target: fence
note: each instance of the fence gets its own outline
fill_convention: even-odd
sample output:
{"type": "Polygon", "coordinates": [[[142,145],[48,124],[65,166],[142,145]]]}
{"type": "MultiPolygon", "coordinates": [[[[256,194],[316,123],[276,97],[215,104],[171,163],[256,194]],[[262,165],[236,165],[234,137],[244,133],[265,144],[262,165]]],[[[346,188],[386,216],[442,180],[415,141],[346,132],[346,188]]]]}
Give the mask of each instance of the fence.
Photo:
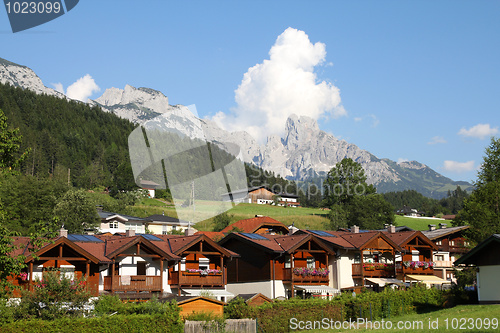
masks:
{"type": "Polygon", "coordinates": [[[209,322],[201,321],[192,321],[186,320],[184,327],[184,333],[201,333],[199,332],[208,333],[216,332],[241,333],[257,333],[257,321],[254,319],[226,319],[223,324],[216,321],[209,322]]]}

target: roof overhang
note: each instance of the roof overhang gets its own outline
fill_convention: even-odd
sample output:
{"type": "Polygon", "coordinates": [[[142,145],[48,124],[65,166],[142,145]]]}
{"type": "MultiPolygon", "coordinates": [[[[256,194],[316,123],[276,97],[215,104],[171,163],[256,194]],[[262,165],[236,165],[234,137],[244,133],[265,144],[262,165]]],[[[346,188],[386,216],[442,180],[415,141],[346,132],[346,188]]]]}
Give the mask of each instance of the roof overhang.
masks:
{"type": "Polygon", "coordinates": [[[438,277],[434,275],[413,275],[409,274],[405,276],[405,278],[411,280],[407,282],[409,282],[413,281],[420,282],[428,284],[449,284],[452,282],[438,277]]]}
{"type": "Polygon", "coordinates": [[[372,283],[377,284],[381,287],[385,286],[386,285],[396,284],[397,285],[404,285],[404,282],[398,279],[392,278],[366,278],[366,280],[372,283]]]}

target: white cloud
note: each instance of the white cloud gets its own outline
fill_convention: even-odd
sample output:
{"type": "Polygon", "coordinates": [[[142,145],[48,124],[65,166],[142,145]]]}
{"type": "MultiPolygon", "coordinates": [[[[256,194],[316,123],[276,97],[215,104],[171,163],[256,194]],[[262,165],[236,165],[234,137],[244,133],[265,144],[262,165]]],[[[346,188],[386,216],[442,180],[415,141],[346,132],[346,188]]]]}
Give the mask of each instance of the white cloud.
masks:
{"type": "Polygon", "coordinates": [[[342,106],[339,89],[329,82],[324,81],[318,82],[314,67],[324,64],[326,55],[325,44],[318,42],[313,45],[304,31],[288,28],[279,36],[269,52],[270,58],[248,69],[235,93],[236,107],[232,109],[230,115],[219,111],[212,119],[222,127],[228,130],[246,130],[262,143],[269,134],[283,134],[286,119],[293,114],[300,116],[308,116],[316,120],[323,116],[329,116],[336,118],[348,115],[346,111],[342,106]]]}
{"type": "Polygon", "coordinates": [[[63,94],[65,94],[64,89],[62,83],[52,83],[53,86],[55,90],[63,94]]]}
{"type": "Polygon", "coordinates": [[[439,136],[434,136],[427,144],[431,145],[438,144],[444,144],[448,142],[443,138],[444,137],[439,136]]]}
{"type": "Polygon", "coordinates": [[[472,171],[477,168],[476,167],[474,161],[462,162],[461,162],[446,160],[444,163],[443,170],[451,172],[460,173],[472,171]]]}
{"type": "Polygon", "coordinates": [[[488,124],[479,124],[474,126],[469,129],[462,128],[458,133],[460,135],[468,137],[473,137],[481,139],[492,136],[496,135],[499,132],[498,127],[493,128],[488,124]]]}
{"type": "Polygon", "coordinates": [[[403,158],[398,158],[397,164],[398,163],[399,164],[403,162],[407,162],[410,160],[403,158]]]}
{"type": "MultiPolygon", "coordinates": [[[[83,102],[87,102],[89,97],[95,92],[100,91],[99,86],[95,82],[93,78],[87,73],[85,76],[79,79],[74,83],[69,86],[66,91],[66,96],[69,98],[82,101],[83,102]]],[[[55,83],[56,90],[58,87],[62,89],[62,85],[58,86],[57,87],[55,83]]]]}

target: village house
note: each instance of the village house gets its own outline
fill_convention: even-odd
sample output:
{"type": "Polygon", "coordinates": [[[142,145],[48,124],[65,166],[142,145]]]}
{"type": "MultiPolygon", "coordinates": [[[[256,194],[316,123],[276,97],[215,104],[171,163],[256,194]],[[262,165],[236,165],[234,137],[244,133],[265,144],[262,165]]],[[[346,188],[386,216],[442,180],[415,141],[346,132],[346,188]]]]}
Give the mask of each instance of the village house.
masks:
{"type": "Polygon", "coordinates": [[[248,190],[244,190],[234,191],[230,193],[226,193],[222,194],[222,200],[225,201],[231,201],[242,203],[272,204],[275,202],[275,198],[279,198],[278,206],[282,206],[295,207],[301,206],[297,195],[288,193],[283,191],[276,191],[275,189],[264,186],[258,186],[256,187],[248,188],[248,190]]]}
{"type": "Polygon", "coordinates": [[[124,233],[128,230],[132,230],[136,233],[146,233],[147,228],[148,224],[152,222],[152,220],[148,218],[141,218],[127,215],[104,211],[98,208],[97,213],[101,221],[98,230],[99,233],[108,233],[112,234],[119,233],[124,233]]]}
{"type": "Polygon", "coordinates": [[[396,254],[403,250],[384,233],[379,231],[360,231],[358,226],[353,226],[351,231],[300,230],[296,234],[306,233],[314,235],[336,252],[335,256],[329,258],[330,278],[330,287],[341,290],[359,290],[366,286],[371,286],[376,289],[392,284],[403,284],[403,281],[396,278],[395,262],[396,258],[396,254]]]}
{"type": "Polygon", "coordinates": [[[500,251],[500,234],[494,234],[466,253],[455,261],[455,266],[468,265],[472,265],[477,267],[477,288],[478,300],[480,304],[500,304],[500,289],[498,285],[498,278],[500,275],[500,257],[498,254],[500,251]]]}
{"type": "Polygon", "coordinates": [[[469,250],[469,244],[464,235],[469,228],[468,226],[447,227],[447,223],[440,223],[438,228],[432,224],[429,225],[429,229],[422,233],[437,245],[437,250],[433,252],[433,260],[435,264],[434,269],[434,274],[439,277],[451,281],[456,281],[453,270],[455,260],[457,259],[469,250]]]}
{"type": "Polygon", "coordinates": [[[330,257],[336,256],[334,252],[315,236],[306,234],[300,235],[277,235],[233,232],[224,237],[219,244],[241,255],[228,263],[228,282],[227,289],[235,294],[261,293],[270,299],[297,296],[304,297],[314,295],[326,297],[335,295],[339,291],[330,287],[328,263],[330,257]]]}
{"type": "Polygon", "coordinates": [[[135,234],[134,230],[129,230],[123,235],[73,235],[62,229],[58,238],[30,255],[30,240],[26,237],[15,238],[15,244],[18,248],[10,255],[27,255],[25,261],[29,266],[22,275],[13,279],[14,284],[32,288],[34,280],[43,276],[43,271],[49,267],[61,268],[61,273],[68,274],[76,278],[83,276],[87,277],[87,285],[94,296],[104,293],[114,293],[124,298],[137,299],[149,298],[153,295],[160,297],[170,294],[198,296],[204,291],[209,292],[222,301],[235,296],[226,291],[227,271],[227,262],[238,255],[222,247],[204,235],[167,235],[135,234]]]}
{"type": "Polygon", "coordinates": [[[163,235],[175,233],[184,233],[185,231],[191,224],[187,221],[179,220],[179,219],[164,215],[156,214],[158,215],[152,215],[145,218],[150,221],[147,224],[147,229],[150,233],[155,234],[163,234],[163,235]]]}
{"type": "Polygon", "coordinates": [[[450,282],[435,275],[434,270],[433,253],[438,249],[436,245],[420,231],[405,231],[395,232],[396,227],[391,225],[387,229],[384,233],[402,249],[401,253],[396,255],[396,277],[401,280],[408,283],[424,283],[429,286],[438,286],[443,287],[443,284],[449,284],[450,282]]]}

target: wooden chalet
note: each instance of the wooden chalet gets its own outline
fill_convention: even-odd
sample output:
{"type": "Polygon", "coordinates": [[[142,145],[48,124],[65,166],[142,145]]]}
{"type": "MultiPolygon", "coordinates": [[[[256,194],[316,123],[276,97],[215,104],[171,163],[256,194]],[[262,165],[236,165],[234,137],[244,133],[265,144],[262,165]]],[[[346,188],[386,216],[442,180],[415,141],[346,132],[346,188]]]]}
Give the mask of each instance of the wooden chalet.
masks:
{"type": "Polygon", "coordinates": [[[221,301],[233,295],[225,290],[227,278],[226,262],[238,255],[224,248],[204,235],[183,236],[142,234],[137,236],[132,230],[123,235],[68,235],[64,229],[58,238],[31,254],[29,238],[24,237],[16,238],[14,243],[18,248],[11,255],[15,256],[26,255],[25,261],[28,265],[24,280],[19,277],[13,278],[13,284],[31,288],[35,279],[43,277],[43,271],[48,267],[61,268],[61,272],[76,278],[86,276],[87,284],[95,297],[102,293],[113,293],[125,298],[134,299],[146,299],[155,294],[161,297],[172,293],[184,295],[199,296],[202,290],[210,292],[221,301]]]}
{"type": "Polygon", "coordinates": [[[434,225],[430,224],[429,229],[423,232],[424,235],[434,242],[437,247],[437,250],[433,252],[434,270],[434,274],[438,277],[452,281],[456,281],[453,272],[453,266],[455,261],[469,250],[469,244],[465,237],[465,232],[470,228],[467,226],[447,227],[447,223],[440,223],[438,228],[434,225]]]}
{"type": "MultiPolygon", "coordinates": [[[[19,286],[32,290],[35,280],[43,278],[43,272],[50,267],[59,268],[61,273],[76,279],[85,277],[87,281],[87,286],[93,296],[99,296],[99,264],[102,259],[88,251],[78,243],[74,242],[63,236],[60,236],[52,242],[48,242],[38,250],[31,252],[33,248],[29,237],[18,237],[14,238],[14,246],[18,248],[10,255],[15,256],[25,256],[24,262],[28,265],[21,276],[9,278],[13,284],[19,286]],[[24,278],[20,277],[24,274],[24,278]]],[[[20,295],[19,290],[14,290],[14,296],[19,297],[20,295]]]]}
{"type": "Polygon", "coordinates": [[[328,266],[329,258],[336,254],[314,235],[286,235],[286,236],[266,234],[238,233],[230,233],[218,243],[241,255],[228,263],[228,290],[236,294],[243,294],[260,292],[269,298],[286,297],[292,297],[296,295],[316,294],[331,296],[336,291],[329,287],[329,275],[328,266]]]}
{"type": "Polygon", "coordinates": [[[420,231],[412,231],[396,232],[390,228],[385,232],[388,237],[401,247],[402,251],[396,260],[396,272],[397,278],[407,282],[422,282],[431,285],[441,285],[449,282],[435,276],[434,271],[433,252],[437,250],[437,246],[420,231]]]}
{"type": "Polygon", "coordinates": [[[396,254],[402,250],[397,244],[380,231],[368,231],[360,232],[358,227],[354,227],[352,232],[342,231],[300,230],[295,234],[309,234],[314,235],[334,251],[338,254],[330,258],[329,265],[331,276],[330,287],[337,289],[343,289],[356,290],[360,289],[364,286],[371,285],[378,287],[382,287],[388,284],[402,284],[402,281],[396,279],[395,260],[396,254]]]}
{"type": "Polygon", "coordinates": [[[227,263],[239,255],[223,247],[205,235],[201,234],[188,236],[166,235],[155,235],[167,243],[173,254],[180,258],[176,265],[169,267],[169,278],[168,282],[173,293],[180,295],[200,296],[204,292],[208,292],[220,300],[223,301],[235,296],[226,290],[227,276],[227,263]]]}

